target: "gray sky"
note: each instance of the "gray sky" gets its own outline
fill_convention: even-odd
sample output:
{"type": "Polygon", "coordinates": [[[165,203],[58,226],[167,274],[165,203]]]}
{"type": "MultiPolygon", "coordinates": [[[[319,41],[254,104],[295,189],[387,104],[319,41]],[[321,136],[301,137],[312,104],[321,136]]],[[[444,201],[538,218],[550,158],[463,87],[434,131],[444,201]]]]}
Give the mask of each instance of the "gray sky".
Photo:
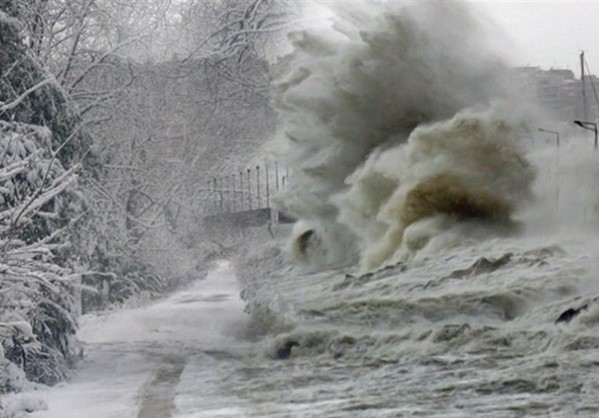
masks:
{"type": "MultiPolygon", "coordinates": [[[[579,54],[584,49],[589,68],[594,74],[599,75],[599,0],[576,1],[564,0],[559,1],[533,0],[522,1],[516,0],[465,0],[480,9],[489,19],[488,24],[492,32],[496,30],[503,33],[509,42],[501,40],[493,47],[500,48],[503,56],[510,57],[513,65],[538,65],[545,69],[553,68],[567,68],[573,70],[578,76],[580,71],[579,54]]],[[[340,2],[373,1],[371,0],[314,0],[321,4],[340,2]]],[[[385,0],[407,2],[424,0],[385,0]]],[[[461,1],[459,0],[441,0],[445,1],[461,1]]]]}
{"type": "Polygon", "coordinates": [[[505,47],[505,53],[511,55],[516,65],[539,65],[544,68],[569,68],[579,74],[579,53],[583,49],[591,71],[599,76],[599,1],[502,1],[478,0],[473,2],[486,11],[488,15],[509,37],[511,45],[505,47]]]}

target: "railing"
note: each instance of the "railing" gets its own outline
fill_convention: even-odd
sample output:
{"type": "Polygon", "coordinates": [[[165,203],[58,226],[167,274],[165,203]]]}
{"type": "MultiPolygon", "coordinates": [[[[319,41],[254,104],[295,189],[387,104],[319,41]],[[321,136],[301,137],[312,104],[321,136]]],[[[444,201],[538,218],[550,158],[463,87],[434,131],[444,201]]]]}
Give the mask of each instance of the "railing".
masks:
{"type": "MultiPolygon", "coordinates": [[[[272,198],[277,193],[287,188],[290,173],[288,168],[281,168],[276,162],[270,165],[257,166],[224,176],[211,178],[207,183],[201,198],[204,219],[210,222],[225,221],[247,225],[263,223],[268,216],[275,222],[279,222],[279,212],[271,210],[272,198]]],[[[288,219],[283,214],[280,219],[288,219]]]]}

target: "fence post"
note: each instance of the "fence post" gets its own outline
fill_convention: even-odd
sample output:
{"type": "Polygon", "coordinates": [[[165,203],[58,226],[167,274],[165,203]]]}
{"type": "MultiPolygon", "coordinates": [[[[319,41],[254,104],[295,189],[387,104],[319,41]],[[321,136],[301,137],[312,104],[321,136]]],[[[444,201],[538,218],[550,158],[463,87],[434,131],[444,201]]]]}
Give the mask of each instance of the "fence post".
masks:
{"type": "Polygon", "coordinates": [[[232,195],[232,211],[235,212],[236,212],[237,208],[236,207],[236,191],[235,174],[232,174],[231,197],[232,195]]]}
{"type": "Polygon", "coordinates": [[[270,188],[269,184],[270,180],[269,173],[269,166],[267,162],[265,165],[266,189],[266,207],[269,208],[270,208],[270,188]]]}
{"type": "Polygon", "coordinates": [[[204,215],[210,214],[211,208],[211,201],[210,201],[212,193],[211,192],[211,186],[212,182],[210,179],[207,183],[207,187],[204,193],[203,192],[204,198],[204,215]]]}
{"type": "Polygon", "coordinates": [[[243,196],[244,192],[243,177],[243,173],[241,170],[239,174],[240,182],[240,210],[243,211],[244,209],[244,201],[243,196]]]}
{"type": "Polygon", "coordinates": [[[230,195],[229,182],[229,178],[228,176],[224,176],[223,181],[224,179],[224,187],[225,205],[225,209],[227,213],[230,213],[230,195]]]}
{"type": "Polygon", "coordinates": [[[247,171],[247,175],[248,191],[248,209],[250,210],[252,209],[251,190],[251,171],[248,167],[247,171]]]}
{"type": "Polygon", "coordinates": [[[261,199],[260,184],[260,167],[258,166],[256,166],[256,170],[257,190],[257,209],[263,208],[262,207],[261,199]]]}
{"type": "Polygon", "coordinates": [[[213,187],[211,195],[212,196],[213,204],[212,203],[213,209],[213,215],[215,211],[216,213],[217,211],[217,205],[216,196],[215,198],[217,191],[217,180],[214,176],[213,181],[213,187]]]}
{"type": "Polygon", "coordinates": [[[218,182],[218,188],[219,208],[219,214],[222,214],[223,212],[224,207],[223,194],[223,180],[221,177],[218,182]]]}

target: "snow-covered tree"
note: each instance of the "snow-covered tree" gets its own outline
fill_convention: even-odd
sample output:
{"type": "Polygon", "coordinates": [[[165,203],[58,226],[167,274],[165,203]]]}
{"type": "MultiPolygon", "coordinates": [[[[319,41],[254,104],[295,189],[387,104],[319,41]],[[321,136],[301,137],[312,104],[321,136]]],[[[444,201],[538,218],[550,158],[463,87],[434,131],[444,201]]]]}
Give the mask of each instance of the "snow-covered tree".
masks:
{"type": "Polygon", "coordinates": [[[72,336],[76,327],[77,280],[84,282],[84,300],[101,299],[99,303],[119,302],[137,293],[165,291],[172,266],[181,266],[186,244],[180,239],[196,227],[195,213],[202,202],[202,193],[214,173],[237,172],[274,129],[274,114],[268,103],[269,61],[288,24],[295,1],[255,0],[206,2],[198,0],[130,2],[119,0],[0,0],[0,323],[29,322],[37,340],[28,343],[1,336],[7,358],[26,369],[31,377],[51,383],[62,377],[73,356],[72,336]],[[93,290],[108,289],[105,297],[93,290]],[[51,357],[51,362],[36,361],[51,357]]]}
{"type": "MultiPolygon", "coordinates": [[[[119,260],[128,253],[141,262],[157,259],[145,251],[156,244],[158,235],[164,240],[164,231],[189,230],[189,224],[197,221],[193,216],[208,182],[216,174],[225,171],[235,172],[250,159],[274,130],[274,114],[269,105],[267,90],[270,80],[268,57],[276,47],[272,43],[289,24],[288,2],[262,1],[210,2],[185,1],[175,3],[163,24],[171,24],[170,30],[165,30],[165,40],[173,30],[180,34],[176,43],[169,45],[174,55],[165,61],[134,62],[130,59],[113,57],[111,66],[90,72],[78,87],[87,91],[119,91],[118,101],[107,101],[84,114],[87,119],[104,121],[90,128],[105,162],[102,179],[95,184],[96,199],[107,221],[119,227],[104,229],[111,237],[106,259],[119,260]]],[[[167,247],[183,250],[169,241],[167,247]]]]}
{"type": "Polygon", "coordinates": [[[23,368],[31,380],[53,383],[65,376],[74,353],[73,336],[76,329],[76,255],[69,249],[73,238],[77,237],[72,232],[84,209],[84,196],[77,187],[77,173],[80,167],[79,158],[84,141],[75,127],[77,120],[70,108],[68,97],[49,73],[45,71],[31,55],[20,34],[20,22],[0,10],[0,37],[2,41],[0,67],[0,328],[13,323],[28,323],[38,339],[30,341],[0,333],[0,339],[7,359],[23,368]]]}
{"type": "Polygon", "coordinates": [[[11,123],[0,121],[0,227],[0,327],[6,322],[24,322],[30,324],[38,341],[25,341],[0,335],[8,358],[23,368],[30,379],[46,383],[54,383],[64,378],[74,354],[73,337],[76,330],[77,307],[75,286],[79,278],[74,265],[66,259],[65,255],[71,248],[69,229],[77,222],[76,217],[65,223],[64,213],[81,214],[81,207],[76,185],[78,164],[68,169],[63,167],[52,148],[51,134],[47,128],[15,122],[11,123]],[[37,342],[25,348],[23,343],[37,342]]]}

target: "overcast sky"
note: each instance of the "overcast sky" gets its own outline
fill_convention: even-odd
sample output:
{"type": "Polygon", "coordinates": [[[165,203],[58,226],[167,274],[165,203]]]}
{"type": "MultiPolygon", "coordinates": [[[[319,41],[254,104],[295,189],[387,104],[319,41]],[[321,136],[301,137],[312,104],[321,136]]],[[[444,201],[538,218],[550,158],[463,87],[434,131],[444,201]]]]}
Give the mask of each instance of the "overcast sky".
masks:
{"type": "Polygon", "coordinates": [[[539,65],[544,68],[569,68],[579,74],[579,51],[584,50],[591,72],[599,75],[599,1],[505,1],[476,0],[477,6],[483,8],[498,26],[503,29],[510,39],[511,46],[505,48],[506,54],[511,54],[517,65],[539,65]]]}
{"type": "MultiPolygon", "coordinates": [[[[567,68],[573,70],[579,76],[580,69],[579,54],[583,49],[591,71],[599,76],[599,0],[591,1],[581,1],[559,0],[555,1],[531,0],[526,1],[512,0],[465,0],[478,8],[487,16],[490,27],[503,33],[509,42],[499,42],[496,47],[501,49],[502,56],[510,57],[513,64],[518,66],[527,65],[540,66],[545,69],[554,68],[567,68]]],[[[321,4],[340,2],[354,2],[358,0],[314,0],[321,4]]],[[[385,0],[407,2],[424,0],[385,0]]],[[[459,0],[441,0],[445,1],[461,1],[459,0]]],[[[368,2],[374,0],[359,0],[368,2]]]]}

